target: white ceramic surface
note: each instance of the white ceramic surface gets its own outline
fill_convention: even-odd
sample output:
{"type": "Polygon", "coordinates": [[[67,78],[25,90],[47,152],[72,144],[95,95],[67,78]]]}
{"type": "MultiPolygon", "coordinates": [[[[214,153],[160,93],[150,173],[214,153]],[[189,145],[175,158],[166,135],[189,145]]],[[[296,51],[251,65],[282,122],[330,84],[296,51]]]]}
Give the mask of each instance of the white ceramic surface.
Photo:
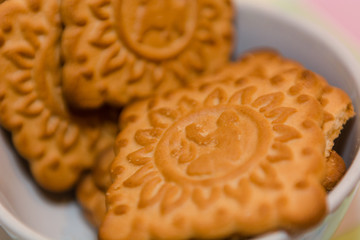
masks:
{"type": "MultiPolygon", "coordinates": [[[[332,84],[340,87],[348,93],[354,102],[355,109],[359,114],[360,94],[360,81],[359,64],[342,44],[327,33],[303,19],[296,19],[284,12],[278,10],[255,6],[235,0],[236,11],[237,42],[234,57],[249,49],[260,47],[271,47],[277,49],[287,57],[297,60],[310,69],[324,76],[332,84]]],[[[12,147],[7,133],[0,131],[0,223],[14,239],[45,240],[53,239],[60,240],[96,240],[96,234],[83,218],[79,209],[71,197],[58,200],[57,197],[45,193],[36,186],[29,175],[26,165],[16,154],[12,147]]],[[[347,126],[338,144],[338,150],[344,158],[349,169],[344,177],[334,191],[329,194],[328,199],[330,215],[319,226],[304,234],[296,236],[290,236],[283,232],[278,232],[257,238],[264,240],[274,240],[295,238],[300,239],[328,239],[333,233],[346,211],[348,206],[352,199],[352,193],[356,187],[360,177],[360,158],[358,154],[360,142],[360,123],[356,117],[347,126]]]]}

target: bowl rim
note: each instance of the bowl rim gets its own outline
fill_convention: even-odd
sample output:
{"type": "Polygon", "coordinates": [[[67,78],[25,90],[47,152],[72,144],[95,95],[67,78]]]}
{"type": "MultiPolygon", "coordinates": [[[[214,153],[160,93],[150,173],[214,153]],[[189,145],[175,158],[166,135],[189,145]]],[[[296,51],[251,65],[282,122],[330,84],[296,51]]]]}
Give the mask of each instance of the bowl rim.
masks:
{"type": "MultiPolygon", "coordinates": [[[[256,4],[241,0],[233,0],[234,10],[236,12],[238,8],[251,11],[256,11],[263,15],[266,15],[281,21],[285,21],[290,25],[295,27],[301,31],[306,33],[319,40],[328,48],[332,50],[333,52],[344,65],[353,79],[357,82],[356,87],[356,91],[360,94],[360,76],[359,61],[351,54],[349,49],[333,34],[310,21],[282,10],[273,6],[256,4]]],[[[359,148],[352,162],[343,178],[330,194],[327,197],[328,209],[328,213],[334,212],[341,204],[344,199],[351,194],[356,187],[360,179],[360,155],[359,148]]],[[[40,234],[26,225],[18,219],[0,203],[0,226],[2,226],[6,232],[15,237],[22,239],[49,240],[44,236],[40,234]]],[[[278,231],[266,234],[256,237],[257,240],[290,239],[290,237],[285,231],[278,231]]],[[[357,144],[360,140],[360,137],[357,138],[357,144]]]]}
{"type": "Polygon", "coordinates": [[[3,227],[4,231],[13,239],[17,239],[21,240],[21,239],[42,240],[49,240],[49,239],[40,234],[26,225],[18,219],[12,214],[0,203],[0,227],[3,227]]]}

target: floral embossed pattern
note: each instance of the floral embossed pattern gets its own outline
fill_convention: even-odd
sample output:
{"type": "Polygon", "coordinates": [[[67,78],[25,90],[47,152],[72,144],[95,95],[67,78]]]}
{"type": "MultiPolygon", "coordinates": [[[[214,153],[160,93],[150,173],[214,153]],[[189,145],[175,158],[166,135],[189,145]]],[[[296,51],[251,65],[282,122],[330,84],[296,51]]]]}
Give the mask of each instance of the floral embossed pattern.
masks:
{"type": "Polygon", "coordinates": [[[321,184],[325,169],[325,139],[322,127],[327,120],[321,101],[327,83],[322,79],[302,68],[290,68],[282,73],[270,78],[266,78],[266,66],[263,73],[244,77],[243,73],[246,69],[246,60],[229,66],[221,73],[203,80],[204,84],[196,85],[189,89],[176,90],[159,97],[133,104],[124,111],[122,117],[122,130],[117,139],[117,156],[111,167],[113,182],[107,193],[108,212],[100,229],[100,238],[105,239],[150,239],[219,238],[235,233],[247,236],[277,229],[296,230],[312,226],[326,215],[326,194],[321,184]]]}
{"type": "MultiPolygon", "coordinates": [[[[354,113],[350,98],[341,90],[330,86],[318,76],[304,68],[299,64],[283,57],[273,50],[265,49],[248,52],[242,56],[236,67],[238,78],[249,76],[269,79],[273,82],[282,81],[281,73],[294,69],[303,70],[301,78],[309,83],[314,82],[319,84],[318,90],[323,89],[321,96],[318,100],[325,110],[322,128],[327,140],[325,153],[326,159],[325,167],[326,171],[322,184],[327,191],[331,190],[341,178],[345,170],[345,164],[341,157],[332,151],[333,141],[339,134],[340,126],[344,124],[354,113]]],[[[220,128],[205,136],[197,133],[196,123],[188,126],[182,126],[186,133],[185,140],[179,141],[171,151],[172,155],[160,155],[165,159],[177,158],[177,161],[183,163],[193,161],[196,154],[188,154],[183,149],[191,144],[186,142],[186,137],[205,147],[200,158],[189,166],[182,164],[183,168],[175,170],[168,174],[172,179],[181,178],[181,171],[188,171],[183,167],[188,167],[190,176],[196,181],[196,176],[210,176],[210,172],[221,175],[229,166],[225,161],[220,163],[219,158],[221,155],[227,159],[241,160],[250,152],[253,143],[251,135],[257,132],[253,129],[245,129],[246,133],[240,135],[241,131],[240,126],[252,127],[252,125],[241,124],[238,117],[224,108],[211,108],[211,112],[226,110],[227,111],[220,114],[221,118],[208,118],[220,128]],[[241,147],[248,151],[239,151],[240,147],[234,147],[233,141],[237,141],[237,145],[245,144],[241,147]],[[200,163],[205,165],[195,172],[196,166],[200,163]],[[217,163],[219,171],[215,172],[213,162],[217,163]],[[250,137],[241,143],[241,136],[250,137]],[[239,154],[243,156],[236,159],[239,154]]],[[[105,193],[111,184],[110,175],[107,173],[111,163],[110,158],[105,158],[94,166],[92,175],[83,180],[77,189],[77,195],[81,204],[97,227],[100,224],[106,212],[105,205],[105,193]]],[[[280,108],[272,113],[277,114],[282,113],[282,117],[278,121],[291,115],[295,111],[292,107],[286,110],[280,108]]],[[[166,144],[171,142],[164,140],[162,145],[157,146],[158,150],[167,148],[166,144]]],[[[150,134],[154,136],[160,132],[156,131],[145,131],[140,134],[150,134]]],[[[182,121],[170,128],[175,129],[187,121],[182,121]]],[[[212,82],[213,78],[202,79],[202,84],[207,81],[212,82]]],[[[210,125],[200,123],[208,121],[195,121],[205,127],[210,125]]],[[[190,151],[195,152],[196,148],[192,144],[190,151]]],[[[183,103],[191,104],[191,101],[183,101],[183,103]]],[[[125,142],[117,141],[120,146],[125,142]]],[[[191,115],[194,120],[197,116],[191,115]]],[[[164,173],[172,170],[166,169],[164,173]]],[[[291,90],[299,89],[299,86],[291,90]]],[[[260,123],[254,126],[261,126],[260,123]]],[[[237,111],[241,113],[245,111],[237,111]]]]}
{"type": "Polygon", "coordinates": [[[229,0],[91,0],[84,0],[75,2],[71,0],[64,0],[62,9],[65,26],[64,34],[62,42],[65,61],[63,86],[65,95],[68,101],[78,107],[89,108],[97,107],[105,103],[121,106],[133,99],[185,85],[195,77],[216,71],[228,61],[230,55],[232,42],[232,7],[229,0]]]}
{"type": "Polygon", "coordinates": [[[116,132],[116,123],[112,119],[109,114],[101,111],[89,113],[75,113],[69,110],[62,97],[60,73],[59,43],[61,31],[59,4],[57,0],[11,0],[0,4],[0,101],[0,115],[1,125],[12,132],[12,139],[17,150],[30,164],[31,170],[38,183],[47,190],[60,192],[72,188],[78,179],[83,170],[90,168],[103,152],[112,147],[116,132]]]}

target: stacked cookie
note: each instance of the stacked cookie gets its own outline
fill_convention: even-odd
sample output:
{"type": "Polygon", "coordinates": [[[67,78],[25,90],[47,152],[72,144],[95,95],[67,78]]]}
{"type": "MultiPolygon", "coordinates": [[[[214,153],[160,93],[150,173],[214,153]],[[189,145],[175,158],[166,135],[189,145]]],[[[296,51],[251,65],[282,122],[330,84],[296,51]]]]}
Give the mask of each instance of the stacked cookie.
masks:
{"type": "Polygon", "coordinates": [[[345,122],[354,115],[351,99],[343,91],[330,85],[320,76],[271,50],[260,50],[247,53],[235,63],[228,62],[232,46],[232,6],[229,0],[166,1],[158,0],[79,0],[11,0],[0,3],[0,117],[1,125],[11,132],[15,148],[28,161],[35,180],[48,191],[61,192],[76,188],[77,199],[92,223],[99,228],[100,239],[168,239],[223,238],[231,235],[252,236],[279,229],[290,231],[301,231],[318,223],[327,213],[326,192],[333,188],[345,172],[344,161],[331,149],[345,122]]]}
{"type": "Polygon", "coordinates": [[[117,133],[116,118],[112,117],[112,112],[102,109],[91,111],[72,111],[63,99],[61,72],[60,51],[61,25],[59,9],[59,4],[56,0],[46,1],[34,1],[16,0],[3,2],[0,7],[0,73],[1,77],[0,86],[1,101],[0,106],[1,112],[0,117],[1,125],[12,133],[12,139],[17,150],[29,163],[31,171],[36,181],[45,189],[56,192],[62,192],[73,188],[84,170],[91,168],[96,161],[102,157],[102,153],[113,146],[113,140],[117,133]]]}

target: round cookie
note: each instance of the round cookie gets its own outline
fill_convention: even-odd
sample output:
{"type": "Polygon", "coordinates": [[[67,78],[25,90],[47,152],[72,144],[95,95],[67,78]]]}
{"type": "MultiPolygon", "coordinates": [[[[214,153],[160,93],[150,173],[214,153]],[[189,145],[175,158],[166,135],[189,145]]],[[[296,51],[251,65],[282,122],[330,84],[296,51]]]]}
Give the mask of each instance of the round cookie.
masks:
{"type": "Polygon", "coordinates": [[[82,208],[84,213],[87,218],[95,227],[99,227],[106,213],[105,194],[107,190],[111,185],[110,170],[109,170],[112,162],[115,158],[113,148],[109,148],[94,165],[91,172],[86,174],[80,181],[76,189],[76,196],[79,203],[82,208]]]}
{"type": "Polygon", "coordinates": [[[90,168],[102,153],[113,144],[117,131],[116,121],[111,110],[104,109],[91,112],[72,111],[68,108],[63,99],[61,86],[60,59],[60,43],[61,27],[59,7],[59,0],[12,0],[3,2],[0,6],[0,124],[12,133],[12,139],[17,150],[30,164],[31,172],[38,183],[44,188],[51,191],[58,192],[69,190],[74,186],[84,169],[90,168]]]}
{"type": "MultiPolygon", "coordinates": [[[[90,215],[93,223],[97,226],[101,223],[106,211],[104,202],[94,201],[102,198],[105,201],[105,193],[111,183],[109,170],[112,160],[108,161],[104,160],[94,166],[91,180],[85,179],[86,184],[82,184],[78,187],[78,191],[79,200],[87,215],[90,215]],[[101,213],[99,213],[99,206],[101,206],[101,213]]],[[[267,49],[265,50],[258,50],[247,53],[241,57],[237,65],[237,76],[255,76],[269,79],[284,72],[294,69],[304,69],[301,65],[288,59],[284,58],[274,50],[267,49]]],[[[341,90],[328,85],[324,83],[324,90],[319,100],[325,111],[325,115],[329,115],[334,117],[324,117],[324,122],[322,128],[325,135],[328,136],[330,132],[333,134],[335,139],[339,131],[333,132],[332,129],[340,128],[336,126],[340,120],[341,112],[347,109],[352,109],[351,100],[341,90]]],[[[327,191],[331,191],[345,172],[345,165],[343,159],[333,151],[328,156],[326,150],[325,154],[329,157],[326,158],[325,175],[322,184],[327,191]]],[[[345,114],[341,120],[343,125],[353,114],[353,110],[351,114],[345,114]]],[[[312,73],[304,71],[302,75],[308,78],[315,77],[319,77],[312,73]]],[[[123,126],[120,126],[120,130],[126,126],[126,122],[123,122],[123,126]]],[[[206,80],[214,81],[214,79],[202,79],[202,83],[206,80]]],[[[334,140],[327,137],[327,143],[334,140]]]]}
{"type": "Polygon", "coordinates": [[[238,64],[233,64],[214,77],[209,78],[217,81],[196,87],[176,90],[162,96],[139,102],[126,109],[122,114],[122,123],[124,127],[116,139],[117,155],[111,167],[113,183],[107,193],[108,210],[100,229],[100,239],[155,239],[219,238],[238,233],[243,236],[253,235],[281,228],[292,231],[307,228],[319,222],[326,215],[326,193],[320,182],[325,174],[325,139],[321,127],[324,115],[322,107],[318,100],[322,95],[323,81],[317,78],[308,79],[304,74],[304,70],[295,69],[281,74],[275,78],[267,79],[252,76],[245,77],[237,72],[238,64]]]}
{"type": "Polygon", "coordinates": [[[76,190],[76,198],[80,205],[87,220],[95,227],[99,227],[106,213],[105,194],[95,183],[93,178],[91,174],[87,174],[80,180],[76,190]]]}
{"type": "Polygon", "coordinates": [[[341,179],[345,173],[346,171],[346,166],[344,161],[341,156],[336,153],[335,151],[331,151],[329,155],[326,160],[326,173],[325,177],[322,182],[322,184],[326,190],[328,192],[332,190],[341,179]]]}
{"type": "Polygon", "coordinates": [[[232,6],[230,0],[87,0],[77,1],[62,0],[62,10],[65,28],[62,40],[63,52],[65,63],[63,73],[64,77],[63,86],[65,97],[72,105],[82,108],[95,108],[105,103],[121,106],[133,99],[145,97],[157,92],[162,92],[185,85],[197,77],[217,70],[228,62],[232,48],[232,6]]]}

